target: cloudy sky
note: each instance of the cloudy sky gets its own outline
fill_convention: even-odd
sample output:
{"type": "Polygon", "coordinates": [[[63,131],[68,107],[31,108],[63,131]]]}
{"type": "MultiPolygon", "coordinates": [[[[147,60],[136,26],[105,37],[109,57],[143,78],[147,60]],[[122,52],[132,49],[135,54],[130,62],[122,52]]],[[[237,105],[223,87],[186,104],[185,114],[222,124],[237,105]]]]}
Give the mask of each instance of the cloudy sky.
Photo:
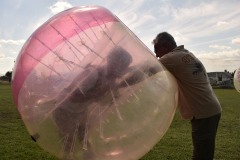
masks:
{"type": "Polygon", "coordinates": [[[14,62],[21,48],[30,35],[43,23],[55,14],[66,9],[77,6],[99,5],[109,9],[138,36],[143,43],[153,51],[152,41],[159,32],[166,31],[172,34],[175,38],[178,45],[183,45],[201,59],[205,65],[208,72],[217,71],[223,71],[226,69],[231,72],[240,67],[240,1],[238,0],[176,0],[89,0],[0,0],[0,74],[4,74],[8,71],[11,71],[14,65],[14,62]]]}

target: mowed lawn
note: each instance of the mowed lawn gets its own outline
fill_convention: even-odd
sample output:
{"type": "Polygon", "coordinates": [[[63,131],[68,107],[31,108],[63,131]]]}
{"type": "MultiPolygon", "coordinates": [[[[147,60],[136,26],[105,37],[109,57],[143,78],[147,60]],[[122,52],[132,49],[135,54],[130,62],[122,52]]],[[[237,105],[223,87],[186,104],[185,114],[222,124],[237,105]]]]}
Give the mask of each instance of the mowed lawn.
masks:
{"type": "MultiPolygon", "coordinates": [[[[11,89],[9,84],[0,83],[0,160],[56,160],[58,159],[42,149],[33,141],[31,139],[21,119],[13,102],[12,97],[11,89]]],[[[239,93],[233,89],[215,89],[214,91],[219,99],[223,109],[221,121],[220,121],[216,144],[215,160],[240,160],[240,93],[239,93]]],[[[186,160],[191,159],[192,149],[191,137],[190,122],[182,119],[181,118],[177,111],[175,117],[168,131],[156,146],[140,160],[186,160]]]]}

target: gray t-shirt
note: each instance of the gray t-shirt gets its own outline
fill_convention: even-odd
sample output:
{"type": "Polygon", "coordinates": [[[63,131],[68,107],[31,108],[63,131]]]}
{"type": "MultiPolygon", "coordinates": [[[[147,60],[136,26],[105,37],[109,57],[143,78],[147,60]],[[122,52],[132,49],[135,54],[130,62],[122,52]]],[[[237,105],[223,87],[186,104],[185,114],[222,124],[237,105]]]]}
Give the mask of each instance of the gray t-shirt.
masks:
{"type": "Polygon", "coordinates": [[[191,119],[194,117],[198,119],[203,118],[207,118],[211,116],[215,115],[221,112],[221,107],[219,102],[214,92],[213,91],[208,78],[205,68],[201,62],[190,52],[183,47],[185,46],[179,46],[169,53],[160,58],[160,62],[174,75],[177,80],[179,88],[179,107],[181,115],[185,119],[191,119]]]}

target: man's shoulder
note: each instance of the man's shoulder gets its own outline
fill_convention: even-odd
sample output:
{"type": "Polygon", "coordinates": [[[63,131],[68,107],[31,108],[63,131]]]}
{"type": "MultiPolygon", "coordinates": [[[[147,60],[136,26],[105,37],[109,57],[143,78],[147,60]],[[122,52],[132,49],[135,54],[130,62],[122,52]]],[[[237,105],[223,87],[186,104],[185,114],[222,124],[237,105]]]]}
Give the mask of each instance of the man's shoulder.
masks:
{"type": "Polygon", "coordinates": [[[177,53],[186,54],[190,53],[187,49],[186,50],[182,44],[181,46],[179,46],[172,50],[170,53],[171,54],[177,53]]]}
{"type": "Polygon", "coordinates": [[[182,59],[184,57],[189,56],[194,57],[194,55],[186,49],[185,49],[183,45],[182,46],[178,46],[178,47],[174,49],[170,52],[162,57],[164,59],[182,59]]]}
{"type": "Polygon", "coordinates": [[[159,59],[160,62],[165,65],[169,65],[174,66],[187,64],[184,62],[188,61],[192,61],[196,59],[195,58],[193,54],[187,50],[183,48],[185,47],[182,46],[180,46],[176,48],[170,52],[159,59]]]}
{"type": "Polygon", "coordinates": [[[160,61],[165,60],[170,60],[175,59],[175,60],[179,59],[189,53],[185,52],[187,51],[174,50],[172,51],[167,54],[166,54],[160,58],[160,61]]]}

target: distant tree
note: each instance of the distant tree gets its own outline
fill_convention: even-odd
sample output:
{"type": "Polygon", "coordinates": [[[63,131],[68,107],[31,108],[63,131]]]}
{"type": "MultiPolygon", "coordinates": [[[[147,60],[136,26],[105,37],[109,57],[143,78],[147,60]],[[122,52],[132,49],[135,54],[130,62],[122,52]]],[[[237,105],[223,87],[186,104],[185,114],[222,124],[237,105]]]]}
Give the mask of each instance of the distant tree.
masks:
{"type": "Polygon", "coordinates": [[[223,71],[226,73],[231,73],[226,69],[223,71]]]}
{"type": "Polygon", "coordinates": [[[12,75],[12,71],[7,71],[9,72],[6,72],[5,76],[7,77],[9,82],[11,82],[12,75]]]}
{"type": "Polygon", "coordinates": [[[4,75],[0,77],[0,80],[3,81],[9,81],[8,77],[7,77],[4,75]]]}

